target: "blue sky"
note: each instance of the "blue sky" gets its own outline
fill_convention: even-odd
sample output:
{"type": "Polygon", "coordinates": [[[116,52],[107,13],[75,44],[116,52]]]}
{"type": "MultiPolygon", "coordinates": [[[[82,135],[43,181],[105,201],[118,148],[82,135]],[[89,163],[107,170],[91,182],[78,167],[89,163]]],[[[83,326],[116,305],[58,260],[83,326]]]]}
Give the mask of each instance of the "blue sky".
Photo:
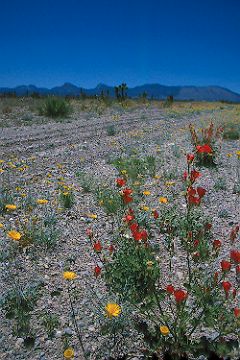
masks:
{"type": "Polygon", "coordinates": [[[124,82],[131,86],[147,83],[159,83],[169,85],[222,85],[240,93],[240,0],[145,0],[123,0],[119,1],[107,0],[43,0],[39,1],[27,0],[0,0],[0,86],[15,86],[21,84],[32,84],[49,87],[68,82],[87,88],[95,87],[100,82],[112,85],[124,82]]]}

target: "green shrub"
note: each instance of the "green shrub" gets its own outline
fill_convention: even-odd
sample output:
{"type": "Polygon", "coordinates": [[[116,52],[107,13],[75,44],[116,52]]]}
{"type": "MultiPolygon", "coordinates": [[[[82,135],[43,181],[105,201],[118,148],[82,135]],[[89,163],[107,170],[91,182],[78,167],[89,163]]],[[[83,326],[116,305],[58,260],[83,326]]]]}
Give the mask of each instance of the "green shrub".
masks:
{"type": "Polygon", "coordinates": [[[43,115],[54,118],[68,116],[71,110],[71,108],[69,104],[66,100],[60,98],[54,97],[48,97],[42,107],[39,109],[40,115],[43,115]]]}
{"type": "Polygon", "coordinates": [[[224,127],[223,138],[226,140],[236,140],[240,139],[240,126],[236,124],[228,124],[224,127]]]}

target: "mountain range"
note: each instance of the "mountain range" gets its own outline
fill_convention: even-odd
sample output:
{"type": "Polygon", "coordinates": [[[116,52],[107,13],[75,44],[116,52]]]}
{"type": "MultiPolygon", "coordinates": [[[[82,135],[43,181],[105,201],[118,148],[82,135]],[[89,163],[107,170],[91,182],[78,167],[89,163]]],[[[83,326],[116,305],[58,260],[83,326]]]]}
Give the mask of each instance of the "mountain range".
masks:
{"type": "MultiPolygon", "coordinates": [[[[222,100],[232,102],[240,102],[240,94],[223,87],[217,86],[169,86],[157,84],[144,84],[144,85],[133,87],[127,89],[127,95],[132,98],[136,98],[146,92],[148,98],[161,99],[166,99],[167,96],[173,96],[175,100],[184,100],[207,101],[220,101],[222,100]]],[[[66,83],[61,86],[54,87],[50,89],[46,88],[37,87],[34,85],[22,85],[14,88],[0,87],[0,94],[9,93],[16,93],[17,96],[31,95],[33,93],[37,93],[41,95],[76,96],[82,93],[92,96],[95,95],[100,95],[102,92],[112,97],[115,96],[114,86],[110,86],[100,83],[95,88],[87,89],[79,87],[70,83],[66,83]]]]}

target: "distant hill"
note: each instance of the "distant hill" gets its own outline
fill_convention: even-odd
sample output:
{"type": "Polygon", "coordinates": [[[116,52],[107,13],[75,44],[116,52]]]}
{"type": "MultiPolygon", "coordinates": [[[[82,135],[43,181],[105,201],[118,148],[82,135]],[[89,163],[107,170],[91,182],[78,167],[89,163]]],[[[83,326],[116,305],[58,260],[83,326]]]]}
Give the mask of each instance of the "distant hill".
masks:
{"type": "MultiPolygon", "coordinates": [[[[161,99],[166,99],[166,97],[172,95],[177,100],[213,101],[218,101],[222,100],[232,102],[240,102],[240,94],[234,92],[228,89],[218,86],[168,86],[157,84],[147,84],[130,88],[127,91],[128,96],[133,98],[137,97],[145,92],[147,93],[148,98],[161,99]]],[[[65,84],[50,89],[44,88],[39,88],[33,85],[24,85],[13,88],[0,87],[0,94],[7,93],[11,93],[15,92],[17,96],[31,95],[33,93],[38,93],[42,95],[53,95],[64,96],[69,95],[76,96],[84,93],[87,95],[100,95],[102,92],[112,97],[115,95],[114,87],[103,84],[98,84],[94,89],[87,89],[79,87],[70,83],[65,83],[65,84]]]]}

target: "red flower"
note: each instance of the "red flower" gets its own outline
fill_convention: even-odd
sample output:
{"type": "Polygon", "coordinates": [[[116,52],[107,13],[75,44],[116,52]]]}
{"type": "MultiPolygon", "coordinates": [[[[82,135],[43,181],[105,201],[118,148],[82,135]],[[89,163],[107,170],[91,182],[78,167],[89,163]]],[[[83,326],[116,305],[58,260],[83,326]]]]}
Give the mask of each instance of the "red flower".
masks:
{"type": "Polygon", "coordinates": [[[218,278],[219,274],[220,273],[216,272],[214,274],[214,279],[215,285],[218,281],[218,278]]]}
{"type": "Polygon", "coordinates": [[[125,205],[126,204],[127,204],[133,201],[133,197],[132,196],[124,195],[123,200],[125,205]]]}
{"type": "Polygon", "coordinates": [[[139,226],[137,223],[134,223],[130,225],[130,229],[132,233],[136,232],[138,230],[139,226]]]}
{"type": "Polygon", "coordinates": [[[114,250],[114,246],[111,244],[108,248],[108,249],[111,254],[114,250]]]}
{"type": "Polygon", "coordinates": [[[178,290],[174,290],[174,296],[177,303],[180,303],[184,301],[184,299],[185,301],[188,295],[186,291],[180,289],[178,290]]]}
{"type": "Polygon", "coordinates": [[[232,290],[233,298],[237,297],[236,296],[237,292],[235,288],[232,290]]]}
{"type": "Polygon", "coordinates": [[[209,230],[212,228],[212,224],[210,223],[206,223],[205,226],[206,229],[209,230]]]}
{"type": "Polygon", "coordinates": [[[240,308],[234,308],[234,314],[236,318],[240,317],[240,308]]]}
{"type": "Polygon", "coordinates": [[[126,184],[126,180],[122,178],[117,178],[116,181],[117,186],[120,187],[127,185],[126,184]]]}
{"type": "Polygon", "coordinates": [[[225,272],[230,271],[231,267],[231,263],[229,261],[223,260],[221,262],[221,267],[223,272],[225,272]]]}
{"type": "Polygon", "coordinates": [[[233,229],[231,231],[230,235],[230,239],[233,243],[236,238],[239,231],[239,226],[238,225],[233,229]]]}
{"type": "Polygon", "coordinates": [[[201,175],[199,171],[198,173],[198,171],[194,169],[195,170],[192,170],[190,175],[190,179],[192,183],[196,181],[197,178],[201,175]]]}
{"type": "Polygon", "coordinates": [[[130,222],[134,219],[134,215],[128,215],[130,214],[126,215],[124,218],[124,221],[129,222],[130,222]]]}
{"type": "Polygon", "coordinates": [[[194,154],[187,154],[187,162],[190,163],[194,160],[194,154]]]}
{"type": "Polygon", "coordinates": [[[199,240],[195,240],[194,243],[194,247],[197,247],[199,244],[199,240]]]}
{"type": "Polygon", "coordinates": [[[87,236],[90,238],[94,237],[93,236],[93,232],[92,229],[88,228],[87,227],[86,232],[87,236]]]}
{"type": "Polygon", "coordinates": [[[236,250],[231,250],[230,253],[230,258],[237,264],[239,264],[240,262],[240,251],[236,250]]]}
{"type": "Polygon", "coordinates": [[[188,196],[195,196],[196,195],[196,191],[191,185],[189,188],[188,186],[187,193],[188,191],[188,196]]]}
{"type": "Polygon", "coordinates": [[[141,232],[141,236],[142,240],[147,240],[148,236],[148,234],[146,230],[142,230],[141,232]]]}
{"type": "Polygon", "coordinates": [[[230,289],[232,286],[230,282],[228,281],[223,281],[222,284],[223,287],[225,292],[228,293],[230,289]]]}
{"type": "Polygon", "coordinates": [[[184,171],[183,176],[183,180],[186,181],[188,176],[188,175],[187,171],[184,171]]]}
{"type": "Polygon", "coordinates": [[[174,286],[171,284],[169,285],[167,285],[166,290],[168,294],[173,294],[175,289],[174,290],[174,286]]]}
{"type": "Polygon", "coordinates": [[[191,196],[189,196],[188,199],[189,204],[194,205],[199,205],[201,200],[199,197],[191,196]]]}
{"type": "Polygon", "coordinates": [[[93,248],[97,253],[100,252],[101,252],[102,248],[100,241],[98,241],[94,243],[93,248]]]}
{"type": "Polygon", "coordinates": [[[153,212],[153,216],[155,219],[159,218],[159,214],[157,210],[154,210],[153,212]]]}
{"type": "Polygon", "coordinates": [[[95,266],[94,272],[96,277],[98,277],[100,275],[101,271],[101,266],[100,268],[97,264],[97,266],[95,266]]]}
{"type": "Polygon", "coordinates": [[[135,231],[134,233],[133,231],[133,235],[132,233],[134,240],[139,241],[142,239],[142,235],[141,232],[135,231]]]}
{"type": "Polygon", "coordinates": [[[132,194],[132,189],[127,188],[122,191],[122,192],[124,196],[127,196],[132,194]]]}
{"type": "Polygon", "coordinates": [[[202,153],[211,154],[213,151],[211,147],[207,144],[203,145],[202,146],[200,145],[196,146],[196,149],[198,153],[202,153]]]}
{"type": "Polygon", "coordinates": [[[201,187],[197,187],[197,192],[200,198],[201,198],[206,194],[206,190],[205,189],[201,187]]]}
{"type": "Polygon", "coordinates": [[[240,265],[237,265],[236,268],[236,274],[239,274],[240,272],[240,265]]]}
{"type": "Polygon", "coordinates": [[[132,233],[133,237],[136,241],[145,240],[147,240],[148,234],[146,230],[139,231],[137,230],[138,231],[133,231],[132,233]]]}
{"type": "Polygon", "coordinates": [[[215,249],[219,249],[221,246],[221,241],[219,240],[214,240],[213,242],[213,246],[215,249]]]}

